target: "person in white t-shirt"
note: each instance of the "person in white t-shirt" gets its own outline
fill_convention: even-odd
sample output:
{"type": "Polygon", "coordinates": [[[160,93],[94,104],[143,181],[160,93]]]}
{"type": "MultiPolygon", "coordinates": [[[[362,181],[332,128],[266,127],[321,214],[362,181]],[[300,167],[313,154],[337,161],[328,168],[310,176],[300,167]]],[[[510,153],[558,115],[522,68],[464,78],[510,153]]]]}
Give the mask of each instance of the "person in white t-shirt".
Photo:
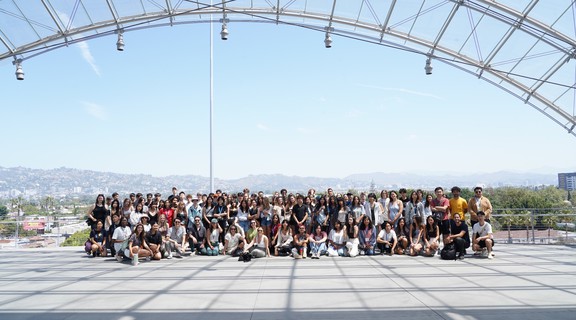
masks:
{"type": "Polygon", "coordinates": [[[229,227],[229,232],[225,236],[224,250],[225,254],[235,257],[239,256],[242,253],[245,243],[244,239],[241,234],[237,232],[238,225],[233,225],[229,227]]]}
{"type": "Polygon", "coordinates": [[[120,221],[120,226],[115,229],[112,237],[112,241],[114,245],[114,248],[117,254],[116,257],[119,262],[122,262],[123,249],[127,248],[127,242],[130,237],[132,233],[130,228],[128,225],[128,220],[124,215],[120,221]]]}
{"type": "Polygon", "coordinates": [[[477,252],[482,251],[482,255],[487,258],[492,259],[494,255],[493,255],[492,251],[494,244],[491,224],[485,221],[485,214],[482,210],[477,212],[478,223],[474,224],[473,229],[473,250],[477,252]]]}
{"type": "Polygon", "coordinates": [[[382,229],[378,235],[376,242],[377,242],[377,246],[380,250],[381,254],[387,253],[392,256],[397,245],[397,238],[396,234],[391,225],[389,221],[384,221],[384,229],[382,229]]]}

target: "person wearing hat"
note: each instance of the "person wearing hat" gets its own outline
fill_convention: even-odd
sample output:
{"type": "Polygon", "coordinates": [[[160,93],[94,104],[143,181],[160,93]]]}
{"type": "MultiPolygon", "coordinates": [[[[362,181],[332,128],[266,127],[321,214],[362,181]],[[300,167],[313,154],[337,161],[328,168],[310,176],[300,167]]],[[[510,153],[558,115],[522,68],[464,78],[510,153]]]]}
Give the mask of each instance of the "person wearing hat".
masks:
{"type": "Polygon", "coordinates": [[[483,189],[480,185],[474,188],[474,197],[470,198],[468,202],[468,211],[470,215],[470,220],[472,229],[476,223],[478,223],[477,213],[480,211],[484,212],[486,222],[490,223],[491,213],[493,209],[490,200],[483,195],[483,189]]]}
{"type": "Polygon", "coordinates": [[[217,256],[220,251],[220,234],[223,233],[223,230],[219,223],[218,219],[212,218],[210,226],[205,239],[205,243],[206,253],[208,256],[217,256]]]}
{"type": "Polygon", "coordinates": [[[144,230],[147,234],[151,229],[151,225],[149,224],[150,218],[147,214],[143,214],[140,218],[140,222],[143,226],[144,228],[144,230]]]}
{"type": "Polygon", "coordinates": [[[194,228],[194,219],[198,216],[201,220],[202,218],[202,208],[199,204],[199,200],[198,196],[196,196],[192,195],[190,199],[191,204],[190,205],[188,209],[188,221],[187,230],[190,230],[193,226],[194,228]]]}

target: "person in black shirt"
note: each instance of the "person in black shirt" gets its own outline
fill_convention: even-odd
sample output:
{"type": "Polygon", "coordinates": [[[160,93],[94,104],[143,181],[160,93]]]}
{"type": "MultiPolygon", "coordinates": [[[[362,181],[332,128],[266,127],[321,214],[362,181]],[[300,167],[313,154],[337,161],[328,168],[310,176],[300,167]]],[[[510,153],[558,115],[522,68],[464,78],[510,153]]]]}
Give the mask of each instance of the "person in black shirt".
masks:
{"type": "Polygon", "coordinates": [[[469,230],[467,224],[461,220],[461,217],[459,213],[454,213],[454,220],[450,220],[450,234],[446,236],[444,241],[446,245],[450,243],[454,242],[455,247],[458,255],[458,259],[463,260],[466,252],[466,248],[470,247],[470,243],[469,230]]]}
{"type": "Polygon", "coordinates": [[[200,222],[200,217],[194,217],[194,226],[188,230],[188,239],[189,245],[193,255],[196,254],[205,254],[206,250],[204,246],[204,242],[206,235],[206,228],[200,222]]]}
{"type": "Polygon", "coordinates": [[[157,222],[153,223],[150,231],[146,235],[146,240],[149,246],[152,251],[152,259],[156,260],[160,260],[164,251],[163,246],[163,238],[161,234],[158,230],[159,226],[157,222]]]}
{"type": "Polygon", "coordinates": [[[294,204],[292,211],[293,215],[292,216],[291,222],[293,229],[293,234],[296,234],[299,229],[298,228],[299,225],[304,225],[306,228],[306,223],[308,216],[308,209],[306,205],[304,205],[304,198],[301,194],[297,196],[297,202],[295,206],[294,204]]]}

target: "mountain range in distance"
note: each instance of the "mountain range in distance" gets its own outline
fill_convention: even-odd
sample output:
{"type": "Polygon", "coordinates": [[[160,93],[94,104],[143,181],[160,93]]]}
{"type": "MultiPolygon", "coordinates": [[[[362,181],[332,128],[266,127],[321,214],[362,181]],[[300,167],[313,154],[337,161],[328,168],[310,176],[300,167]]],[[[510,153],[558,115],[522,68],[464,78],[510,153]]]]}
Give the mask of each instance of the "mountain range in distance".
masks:
{"type": "MultiPolygon", "coordinates": [[[[229,192],[237,192],[247,187],[252,191],[263,191],[269,193],[285,188],[291,192],[306,192],[310,187],[322,192],[330,187],[339,192],[344,192],[351,189],[362,191],[388,189],[396,190],[402,187],[416,189],[432,190],[439,185],[447,189],[456,186],[471,188],[478,185],[488,187],[557,185],[557,174],[547,173],[529,173],[502,171],[499,172],[469,174],[447,173],[388,173],[380,172],[355,174],[342,178],[331,178],[288,176],[280,174],[266,174],[250,175],[236,179],[215,179],[214,188],[229,192]]],[[[126,174],[66,168],[44,169],[33,169],[20,167],[8,168],[0,167],[0,197],[12,197],[16,193],[21,192],[32,196],[82,194],[143,192],[160,192],[168,195],[173,185],[186,192],[201,192],[206,193],[210,191],[210,178],[197,175],[174,175],[163,177],[141,174],[126,174]]]]}

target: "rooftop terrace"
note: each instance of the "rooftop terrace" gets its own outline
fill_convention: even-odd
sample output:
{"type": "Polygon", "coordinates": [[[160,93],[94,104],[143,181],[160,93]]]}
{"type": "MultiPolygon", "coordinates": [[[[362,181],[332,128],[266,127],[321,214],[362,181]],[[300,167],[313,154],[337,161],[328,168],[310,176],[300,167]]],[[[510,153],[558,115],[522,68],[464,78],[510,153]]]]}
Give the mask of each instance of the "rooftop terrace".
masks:
{"type": "Polygon", "coordinates": [[[576,249],[564,246],[496,245],[494,260],[470,257],[462,261],[443,261],[438,258],[386,256],[294,260],[286,257],[256,259],[244,264],[231,257],[188,257],[142,263],[134,268],[128,263],[118,263],[112,258],[92,258],[85,255],[80,248],[1,250],[0,292],[0,319],[224,319],[374,319],[499,319],[576,319],[576,249]]]}

